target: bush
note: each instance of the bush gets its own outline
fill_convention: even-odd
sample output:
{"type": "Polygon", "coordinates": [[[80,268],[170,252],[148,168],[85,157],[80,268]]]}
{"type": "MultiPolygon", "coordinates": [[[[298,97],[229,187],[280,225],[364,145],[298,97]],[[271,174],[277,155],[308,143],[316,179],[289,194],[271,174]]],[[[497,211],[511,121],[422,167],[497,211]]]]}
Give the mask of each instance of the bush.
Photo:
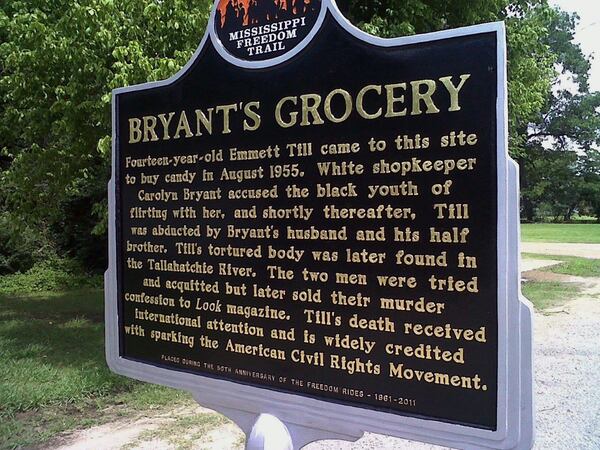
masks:
{"type": "Polygon", "coordinates": [[[0,277],[0,293],[8,294],[21,293],[28,293],[74,289],[86,287],[102,287],[102,280],[101,276],[87,274],[78,263],[70,259],[56,257],[52,257],[44,261],[36,263],[30,269],[23,273],[19,272],[13,274],[0,277]]]}
{"type": "Polygon", "coordinates": [[[5,211],[0,211],[0,275],[13,274],[17,272],[25,272],[31,268],[38,261],[46,260],[48,256],[55,253],[51,242],[46,233],[39,229],[32,227],[25,221],[16,214],[5,211]]]}

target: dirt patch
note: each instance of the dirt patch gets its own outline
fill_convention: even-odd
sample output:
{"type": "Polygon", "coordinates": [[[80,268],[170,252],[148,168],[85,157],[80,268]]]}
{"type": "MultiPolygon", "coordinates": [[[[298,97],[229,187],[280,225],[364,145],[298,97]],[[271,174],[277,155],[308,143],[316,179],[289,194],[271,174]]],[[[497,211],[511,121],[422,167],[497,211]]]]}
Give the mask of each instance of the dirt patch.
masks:
{"type": "Polygon", "coordinates": [[[241,430],[234,424],[228,424],[207,433],[202,443],[198,443],[197,450],[243,450],[245,443],[245,436],[241,430]]]}
{"type": "Polygon", "coordinates": [[[235,450],[243,448],[244,436],[239,428],[222,416],[211,410],[192,404],[168,411],[146,416],[126,417],[98,426],[70,433],[39,447],[40,449],[71,450],[113,450],[178,449],[235,450]]]}
{"type": "Polygon", "coordinates": [[[523,279],[528,281],[545,282],[552,282],[575,283],[580,282],[583,278],[562,274],[556,273],[537,270],[532,270],[530,271],[524,272],[523,271],[521,275],[523,279]]]}
{"type": "Polygon", "coordinates": [[[150,416],[138,415],[134,417],[125,417],[97,426],[63,435],[56,440],[39,447],[41,449],[75,450],[94,449],[110,450],[112,449],[116,450],[135,440],[139,435],[145,431],[155,429],[170,421],[174,421],[177,416],[182,414],[189,415],[193,413],[192,407],[187,407],[161,413],[150,416]]]}

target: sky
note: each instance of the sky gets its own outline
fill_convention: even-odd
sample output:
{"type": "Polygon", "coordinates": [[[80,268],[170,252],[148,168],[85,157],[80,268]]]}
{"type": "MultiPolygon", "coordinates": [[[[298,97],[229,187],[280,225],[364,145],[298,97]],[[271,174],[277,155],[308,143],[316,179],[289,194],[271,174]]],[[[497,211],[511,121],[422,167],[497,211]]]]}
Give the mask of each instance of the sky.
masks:
{"type": "Polygon", "coordinates": [[[580,44],[584,54],[593,56],[590,83],[590,89],[596,91],[600,91],[600,0],[551,0],[550,3],[557,6],[566,11],[571,12],[576,12],[580,17],[580,22],[576,29],[575,40],[580,44]]]}

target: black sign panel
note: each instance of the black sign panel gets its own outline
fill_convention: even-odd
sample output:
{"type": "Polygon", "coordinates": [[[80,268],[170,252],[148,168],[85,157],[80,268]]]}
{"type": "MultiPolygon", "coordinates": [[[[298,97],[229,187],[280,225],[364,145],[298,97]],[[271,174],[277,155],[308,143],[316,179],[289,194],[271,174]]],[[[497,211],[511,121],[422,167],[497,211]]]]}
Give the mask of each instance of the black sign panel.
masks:
{"type": "Polygon", "coordinates": [[[259,69],[241,68],[225,60],[209,40],[187,72],[170,85],[125,93],[116,97],[117,272],[120,355],[124,358],[163,367],[365,408],[495,430],[497,426],[498,321],[497,306],[497,38],[493,32],[398,47],[383,48],[356,39],[328,14],[310,44],[284,63],[259,69]]]}

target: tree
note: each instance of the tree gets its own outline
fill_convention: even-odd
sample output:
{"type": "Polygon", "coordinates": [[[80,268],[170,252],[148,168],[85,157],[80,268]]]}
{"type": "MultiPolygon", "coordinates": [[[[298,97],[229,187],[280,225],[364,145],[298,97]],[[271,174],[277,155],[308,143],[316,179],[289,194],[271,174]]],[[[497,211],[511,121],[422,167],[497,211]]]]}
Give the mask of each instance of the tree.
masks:
{"type": "Polygon", "coordinates": [[[600,145],[600,92],[590,92],[588,82],[590,62],[573,40],[577,17],[558,10],[551,10],[544,14],[548,29],[544,42],[555,59],[555,73],[551,91],[543,105],[529,121],[521,123],[515,130],[519,138],[519,145],[515,155],[521,168],[522,214],[526,220],[532,221],[547,212],[555,218],[570,219],[575,210],[588,207],[593,200],[589,195],[584,195],[583,188],[589,193],[591,179],[588,171],[593,167],[585,162],[594,152],[593,147],[600,145]],[[587,168],[589,180],[584,183],[581,178],[586,171],[581,168],[587,168]]]}
{"type": "Polygon", "coordinates": [[[117,87],[166,78],[176,72],[191,56],[203,34],[209,12],[211,1],[190,2],[183,0],[87,0],[76,2],[61,0],[4,0],[0,5],[0,138],[4,170],[0,180],[0,210],[16,213],[34,228],[58,237],[57,242],[68,242],[67,248],[91,260],[104,253],[105,241],[90,236],[93,229],[102,237],[105,230],[103,224],[110,159],[111,90],[117,87]],[[67,229],[72,238],[65,239],[67,229]]]}
{"type": "Polygon", "coordinates": [[[581,180],[581,189],[580,187],[581,198],[584,203],[583,211],[595,216],[598,222],[600,222],[600,151],[596,150],[592,150],[588,152],[587,157],[581,159],[578,166],[578,170],[581,180]]]}
{"type": "Polygon", "coordinates": [[[393,37],[416,34],[498,20],[504,17],[505,11],[510,2],[506,0],[458,0],[451,2],[440,0],[350,0],[346,2],[339,2],[340,7],[344,14],[354,23],[365,31],[380,37],[393,37]]]}
{"type": "Polygon", "coordinates": [[[593,182],[599,182],[598,177],[594,178],[594,163],[597,159],[597,152],[592,146],[600,144],[600,117],[597,112],[600,105],[600,93],[583,93],[573,94],[563,89],[554,95],[540,114],[539,120],[528,128],[524,148],[518,159],[521,169],[521,178],[523,217],[530,222],[545,215],[540,212],[541,202],[552,203],[551,214],[555,219],[560,217],[564,220],[570,220],[572,214],[577,209],[589,208],[594,199],[589,195],[593,182]],[[562,214],[556,209],[562,207],[562,214]],[[568,202],[563,201],[564,198],[570,198],[568,202]],[[585,183],[581,177],[586,177],[585,183]],[[559,195],[558,188],[563,194],[559,195]]]}

